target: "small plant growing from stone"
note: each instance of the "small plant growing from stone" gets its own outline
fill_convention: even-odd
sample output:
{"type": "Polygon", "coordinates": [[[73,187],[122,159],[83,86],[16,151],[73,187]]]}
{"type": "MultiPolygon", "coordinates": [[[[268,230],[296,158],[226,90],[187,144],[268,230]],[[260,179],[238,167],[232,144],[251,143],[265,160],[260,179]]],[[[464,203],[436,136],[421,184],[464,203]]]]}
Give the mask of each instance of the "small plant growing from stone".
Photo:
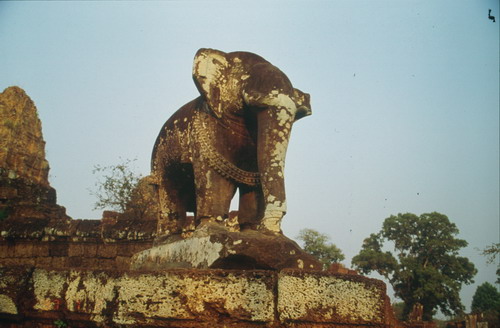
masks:
{"type": "Polygon", "coordinates": [[[123,212],[127,209],[127,205],[131,201],[133,192],[137,185],[142,175],[135,174],[131,168],[131,163],[136,160],[121,160],[120,164],[107,166],[95,165],[94,168],[93,173],[99,176],[99,179],[95,185],[97,189],[91,192],[97,199],[94,208],[97,209],[104,209],[108,208],[117,211],[123,212]]]}
{"type": "Polygon", "coordinates": [[[58,328],[63,328],[67,327],[67,325],[63,320],[59,319],[55,321],[54,320],[54,325],[58,328]]]}
{"type": "Polygon", "coordinates": [[[156,217],[156,209],[157,197],[151,182],[151,176],[144,177],[140,174],[135,173],[131,167],[134,160],[121,160],[120,164],[107,166],[95,165],[93,172],[98,176],[98,180],[95,184],[96,189],[89,192],[97,198],[94,209],[110,209],[122,213],[126,213],[140,219],[156,217]]]}

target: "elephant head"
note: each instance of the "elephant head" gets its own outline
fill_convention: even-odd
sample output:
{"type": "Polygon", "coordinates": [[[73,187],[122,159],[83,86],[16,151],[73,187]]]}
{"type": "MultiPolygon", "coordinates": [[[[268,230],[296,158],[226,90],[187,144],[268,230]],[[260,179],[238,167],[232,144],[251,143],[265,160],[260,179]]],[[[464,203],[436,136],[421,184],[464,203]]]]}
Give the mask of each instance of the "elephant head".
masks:
{"type": "Polygon", "coordinates": [[[210,49],[200,49],[195,56],[193,70],[193,79],[200,93],[205,100],[212,115],[223,121],[243,120],[249,113],[253,116],[256,123],[255,131],[249,131],[254,136],[257,149],[257,164],[263,201],[262,218],[260,218],[260,227],[272,231],[280,231],[280,223],[283,216],[286,212],[286,202],[284,180],[284,166],[286,153],[292,125],[297,120],[311,114],[309,95],[294,88],[286,75],[276,67],[258,55],[246,52],[225,53],[221,51],[210,49]]]}

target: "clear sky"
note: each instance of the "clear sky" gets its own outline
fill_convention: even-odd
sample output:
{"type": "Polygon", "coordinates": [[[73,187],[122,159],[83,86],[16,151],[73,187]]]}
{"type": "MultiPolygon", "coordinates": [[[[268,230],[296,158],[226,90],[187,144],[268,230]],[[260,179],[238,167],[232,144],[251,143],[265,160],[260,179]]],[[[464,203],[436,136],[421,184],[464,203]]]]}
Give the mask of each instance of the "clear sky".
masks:
{"type": "Polygon", "coordinates": [[[207,47],[227,51],[249,51],[259,54],[283,70],[296,87],[311,94],[313,115],[297,122],[293,131],[287,157],[286,177],[288,208],[283,224],[285,234],[294,238],[302,228],[311,228],[327,234],[346,255],[346,266],[359,251],[364,238],[380,229],[384,219],[392,214],[407,212],[418,214],[437,211],[447,215],[460,229],[460,237],[470,242],[462,254],[474,262],[479,271],[474,285],[463,287],[462,300],[468,309],[477,284],[495,281],[495,265],[488,265],[478,250],[499,241],[499,4],[498,0],[400,1],[258,1],[42,2],[0,2],[0,90],[12,85],[21,86],[36,103],[42,123],[50,169],[50,183],[57,189],[59,202],[73,218],[100,218],[101,212],[92,210],[95,200],[89,193],[97,179],[92,173],[93,166],[118,164],[120,158],[135,159],[137,173],[148,174],[151,151],[161,126],[175,110],[198,95],[191,77],[192,59],[198,48],[207,47]],[[488,19],[488,8],[497,18],[496,24],[488,19]]]}

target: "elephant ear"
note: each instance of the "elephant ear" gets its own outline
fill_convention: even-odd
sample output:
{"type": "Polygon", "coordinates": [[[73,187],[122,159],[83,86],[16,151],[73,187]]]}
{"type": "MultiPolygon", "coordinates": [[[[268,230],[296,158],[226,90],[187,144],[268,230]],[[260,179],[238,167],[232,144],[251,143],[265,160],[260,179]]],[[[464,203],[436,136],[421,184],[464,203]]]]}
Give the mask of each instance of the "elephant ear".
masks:
{"type": "Polygon", "coordinates": [[[201,95],[203,95],[209,106],[218,118],[222,117],[225,105],[221,95],[227,94],[226,87],[230,65],[225,52],[212,49],[207,49],[201,48],[195,55],[193,67],[193,78],[196,86],[201,95]]]}

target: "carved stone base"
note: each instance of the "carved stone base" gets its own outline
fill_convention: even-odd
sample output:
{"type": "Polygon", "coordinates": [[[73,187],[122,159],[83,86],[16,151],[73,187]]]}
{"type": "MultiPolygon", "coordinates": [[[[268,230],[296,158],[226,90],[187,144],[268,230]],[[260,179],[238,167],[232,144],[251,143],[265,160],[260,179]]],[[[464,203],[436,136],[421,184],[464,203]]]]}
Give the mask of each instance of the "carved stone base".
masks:
{"type": "Polygon", "coordinates": [[[157,270],[177,268],[220,269],[254,269],[279,270],[287,268],[294,269],[321,270],[323,265],[312,256],[306,253],[293,241],[281,234],[266,234],[253,230],[239,232],[229,231],[220,224],[210,223],[197,229],[190,237],[183,239],[173,237],[169,240],[134,255],[131,261],[131,270],[157,270]]]}
{"type": "Polygon", "coordinates": [[[261,270],[167,270],[160,272],[142,272],[67,270],[55,270],[35,268],[0,268],[0,326],[15,328],[38,327],[55,327],[55,321],[72,328],[97,327],[150,327],[202,328],[213,327],[250,328],[339,328],[396,328],[405,327],[394,320],[385,284],[381,281],[360,276],[298,270],[269,271],[261,270]]]}

